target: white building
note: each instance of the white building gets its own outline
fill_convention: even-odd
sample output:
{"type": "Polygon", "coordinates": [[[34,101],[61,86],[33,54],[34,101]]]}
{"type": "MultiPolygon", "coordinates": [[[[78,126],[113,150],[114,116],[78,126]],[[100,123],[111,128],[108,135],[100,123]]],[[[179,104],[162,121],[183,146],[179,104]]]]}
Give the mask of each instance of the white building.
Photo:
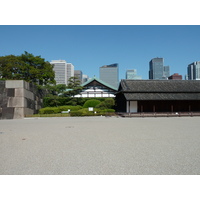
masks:
{"type": "Polygon", "coordinates": [[[66,84],[67,86],[69,78],[73,76],[74,76],[74,66],[70,63],[68,63],[64,60],[53,60],[49,63],[51,64],[55,67],[53,69],[55,72],[55,78],[56,84],[66,84]]]}
{"type": "Polygon", "coordinates": [[[74,67],[72,63],[67,63],[67,83],[68,85],[68,81],[70,77],[74,77],[74,67]]]}
{"type": "Polygon", "coordinates": [[[104,82],[94,77],[95,78],[90,79],[86,82],[82,84],[83,88],[83,89],[80,94],[74,96],[77,97],[87,98],[104,97],[102,98],[111,97],[115,97],[115,93],[117,92],[117,89],[112,86],[111,86],[104,82]]]}

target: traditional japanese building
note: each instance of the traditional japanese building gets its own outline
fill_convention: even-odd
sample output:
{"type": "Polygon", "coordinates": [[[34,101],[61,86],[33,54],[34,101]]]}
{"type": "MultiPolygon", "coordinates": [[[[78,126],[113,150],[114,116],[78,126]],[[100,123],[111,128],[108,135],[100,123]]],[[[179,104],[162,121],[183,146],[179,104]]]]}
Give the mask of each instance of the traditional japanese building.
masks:
{"type": "Polygon", "coordinates": [[[200,81],[194,80],[122,80],[119,87],[118,91],[116,95],[117,111],[120,112],[134,113],[139,112],[191,112],[200,111],[200,81]]]}
{"type": "Polygon", "coordinates": [[[79,95],[75,95],[75,97],[91,98],[98,97],[115,97],[115,93],[117,92],[117,88],[115,88],[104,82],[100,80],[95,77],[91,79],[90,79],[86,82],[82,84],[83,88],[83,89],[79,95]]]}

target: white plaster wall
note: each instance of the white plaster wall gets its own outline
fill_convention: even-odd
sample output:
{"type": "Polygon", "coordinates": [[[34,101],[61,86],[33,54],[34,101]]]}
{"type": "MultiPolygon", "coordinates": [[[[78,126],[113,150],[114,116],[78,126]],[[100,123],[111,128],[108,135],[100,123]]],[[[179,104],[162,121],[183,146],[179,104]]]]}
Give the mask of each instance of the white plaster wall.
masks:
{"type": "Polygon", "coordinates": [[[138,102],[136,101],[130,101],[130,109],[129,108],[129,103],[127,100],[127,113],[129,113],[129,110],[132,114],[132,112],[138,112],[138,102]]]}

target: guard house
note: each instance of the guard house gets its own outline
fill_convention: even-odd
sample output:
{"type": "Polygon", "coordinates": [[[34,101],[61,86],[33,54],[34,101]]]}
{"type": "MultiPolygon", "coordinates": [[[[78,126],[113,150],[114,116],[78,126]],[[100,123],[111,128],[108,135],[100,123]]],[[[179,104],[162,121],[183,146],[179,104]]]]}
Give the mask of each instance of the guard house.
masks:
{"type": "Polygon", "coordinates": [[[116,92],[116,97],[117,111],[120,112],[134,113],[141,112],[195,112],[200,111],[200,81],[196,80],[121,80],[121,81],[117,94],[116,92]]]}
{"type": "Polygon", "coordinates": [[[117,93],[117,88],[115,88],[106,83],[101,80],[95,77],[82,84],[83,88],[83,89],[80,94],[74,96],[77,97],[87,98],[104,97],[102,98],[110,97],[114,98],[115,96],[116,91],[117,93]]]}

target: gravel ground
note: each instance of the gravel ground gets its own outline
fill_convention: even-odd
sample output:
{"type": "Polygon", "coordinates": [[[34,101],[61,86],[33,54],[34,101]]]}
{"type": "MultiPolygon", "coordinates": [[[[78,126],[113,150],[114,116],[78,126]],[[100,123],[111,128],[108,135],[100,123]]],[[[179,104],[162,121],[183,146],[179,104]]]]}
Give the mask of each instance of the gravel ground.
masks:
{"type": "Polygon", "coordinates": [[[34,118],[18,120],[0,120],[0,175],[10,175],[8,174],[17,175],[83,175],[200,175],[200,117],[150,118],[128,118],[106,117],[69,117],[65,118],[34,118]]]}

